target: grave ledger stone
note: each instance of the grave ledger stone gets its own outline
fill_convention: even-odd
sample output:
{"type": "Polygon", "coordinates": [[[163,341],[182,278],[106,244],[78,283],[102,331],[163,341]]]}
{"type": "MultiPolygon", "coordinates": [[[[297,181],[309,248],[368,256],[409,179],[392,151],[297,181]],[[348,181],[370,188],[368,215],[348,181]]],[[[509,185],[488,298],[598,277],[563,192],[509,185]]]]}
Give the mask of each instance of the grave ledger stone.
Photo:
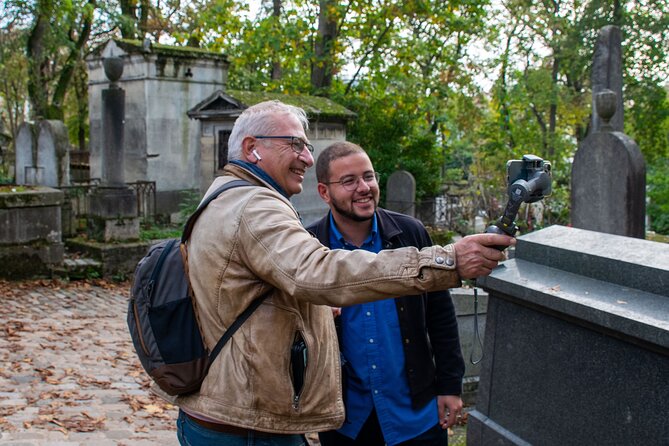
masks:
{"type": "Polygon", "coordinates": [[[469,414],[467,441],[469,445],[669,445],[669,425],[667,418],[669,403],[669,249],[666,244],[561,226],[553,226],[519,237],[514,258],[505,262],[478,283],[489,293],[485,343],[476,410],[469,414]]]}

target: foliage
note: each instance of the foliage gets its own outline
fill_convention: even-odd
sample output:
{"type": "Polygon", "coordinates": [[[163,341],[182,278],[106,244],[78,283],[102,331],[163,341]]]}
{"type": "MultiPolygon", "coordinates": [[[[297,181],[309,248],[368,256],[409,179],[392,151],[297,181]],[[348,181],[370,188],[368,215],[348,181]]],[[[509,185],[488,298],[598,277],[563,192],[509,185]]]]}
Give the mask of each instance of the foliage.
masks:
{"type": "Polygon", "coordinates": [[[157,226],[145,224],[140,228],[140,240],[145,241],[164,239],[181,237],[182,233],[181,228],[172,226],[157,226]]]}
{"type": "MultiPolygon", "coordinates": [[[[462,228],[469,227],[469,219],[481,211],[493,220],[506,200],[505,162],[531,152],[552,162],[554,175],[553,196],[545,201],[544,224],[569,223],[570,164],[579,142],[587,135],[591,110],[591,65],[595,42],[602,26],[614,24],[620,27],[623,35],[626,132],[639,144],[648,165],[649,213],[653,225],[661,225],[668,198],[665,193],[666,163],[669,153],[669,104],[665,85],[669,69],[669,6],[665,0],[576,1],[530,2],[523,0],[432,0],[399,2],[388,0],[309,1],[305,0],[261,1],[258,12],[242,0],[195,0],[191,1],[119,0],[100,2],[89,0],[7,0],[0,8],[0,102],[5,131],[13,137],[25,114],[64,117],[73,143],[83,149],[87,144],[87,107],[84,59],[94,46],[112,35],[206,49],[229,55],[228,89],[327,96],[358,114],[348,127],[348,138],[364,147],[382,176],[382,185],[395,169],[406,169],[416,177],[418,200],[431,198],[459,180],[466,185],[459,193],[463,203],[462,228]]],[[[189,214],[200,200],[197,196],[185,201],[182,213],[189,214]]]]}
{"type": "Polygon", "coordinates": [[[426,227],[426,228],[434,244],[445,245],[453,243],[453,239],[455,235],[454,231],[442,228],[432,227],[426,227]]]}
{"type": "Polygon", "coordinates": [[[649,202],[647,212],[649,216],[650,220],[651,229],[657,233],[669,235],[669,160],[665,159],[649,166],[648,177],[648,194],[649,202]]]}

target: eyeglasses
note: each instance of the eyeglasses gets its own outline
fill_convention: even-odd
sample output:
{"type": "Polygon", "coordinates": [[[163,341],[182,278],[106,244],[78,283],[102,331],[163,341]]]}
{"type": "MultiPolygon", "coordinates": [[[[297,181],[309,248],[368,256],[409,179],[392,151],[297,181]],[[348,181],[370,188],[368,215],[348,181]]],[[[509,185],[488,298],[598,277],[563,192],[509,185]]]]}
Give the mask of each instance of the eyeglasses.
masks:
{"type": "Polygon", "coordinates": [[[309,143],[305,142],[302,138],[293,136],[267,136],[257,135],[253,138],[260,139],[279,139],[290,140],[290,146],[293,151],[298,154],[302,153],[305,147],[306,147],[309,152],[312,153],[314,152],[314,147],[309,143]]]}
{"type": "Polygon", "coordinates": [[[325,182],[323,183],[327,185],[339,183],[344,189],[350,191],[354,191],[358,186],[360,178],[367,184],[371,184],[378,183],[379,179],[379,174],[376,172],[367,172],[360,176],[350,175],[341,177],[339,181],[325,182]]]}

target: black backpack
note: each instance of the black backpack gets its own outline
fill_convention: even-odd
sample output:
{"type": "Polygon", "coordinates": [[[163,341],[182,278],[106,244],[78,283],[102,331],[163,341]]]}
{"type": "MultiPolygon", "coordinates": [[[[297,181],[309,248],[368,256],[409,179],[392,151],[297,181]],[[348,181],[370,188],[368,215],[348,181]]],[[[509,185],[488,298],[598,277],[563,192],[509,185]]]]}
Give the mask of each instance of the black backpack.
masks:
{"type": "Polygon", "coordinates": [[[181,239],[172,239],[161,242],[151,247],[148,252],[139,262],[135,271],[128,311],[127,322],[134,346],[143,367],[160,388],[170,395],[183,395],[198,390],[207,373],[209,368],[226,342],[268,295],[257,298],[235,321],[222,336],[212,351],[208,353],[204,344],[194,311],[190,283],[185,265],[187,261],[186,243],[197,219],[206,206],[225,190],[242,186],[253,186],[248,181],[234,180],[220,187],[204,200],[186,223],[181,239]]]}

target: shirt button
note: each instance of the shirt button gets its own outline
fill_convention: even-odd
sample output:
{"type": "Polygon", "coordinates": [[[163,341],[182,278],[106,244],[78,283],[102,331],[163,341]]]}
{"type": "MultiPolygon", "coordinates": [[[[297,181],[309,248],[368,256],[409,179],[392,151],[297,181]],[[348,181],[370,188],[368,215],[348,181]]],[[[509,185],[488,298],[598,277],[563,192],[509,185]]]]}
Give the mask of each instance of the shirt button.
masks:
{"type": "Polygon", "coordinates": [[[374,343],[374,339],[372,338],[370,338],[369,341],[369,343],[374,343]]]}
{"type": "Polygon", "coordinates": [[[371,316],[371,312],[369,311],[367,311],[366,314],[367,316],[371,316]]]}
{"type": "Polygon", "coordinates": [[[435,258],[435,262],[438,264],[442,264],[446,261],[445,260],[443,257],[439,256],[435,258]]]}
{"type": "Polygon", "coordinates": [[[374,390],[374,393],[377,394],[378,394],[378,390],[374,390]]]}
{"type": "Polygon", "coordinates": [[[406,343],[404,344],[409,344],[410,342],[411,341],[407,338],[405,338],[404,342],[406,343]]]}
{"type": "Polygon", "coordinates": [[[372,369],[376,369],[376,365],[374,363],[372,366],[372,369]]]}

